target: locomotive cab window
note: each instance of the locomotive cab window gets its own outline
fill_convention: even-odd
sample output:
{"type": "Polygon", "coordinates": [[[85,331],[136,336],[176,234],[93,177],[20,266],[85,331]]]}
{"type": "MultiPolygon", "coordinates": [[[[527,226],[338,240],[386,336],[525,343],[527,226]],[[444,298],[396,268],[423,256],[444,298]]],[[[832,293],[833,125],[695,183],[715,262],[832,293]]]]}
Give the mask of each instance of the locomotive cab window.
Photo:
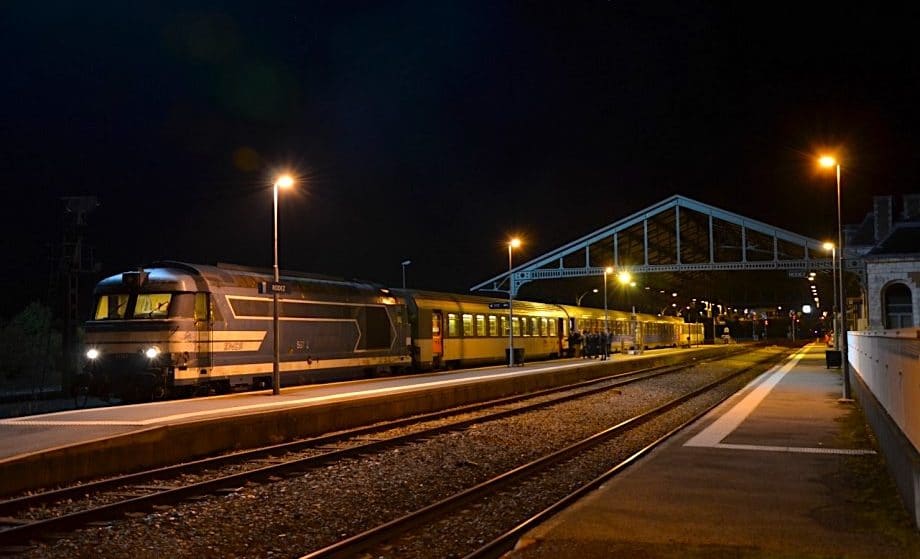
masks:
{"type": "Polygon", "coordinates": [[[137,295],[133,314],[135,318],[164,318],[168,317],[169,305],[172,298],[172,293],[142,293],[137,295]]]}
{"type": "Polygon", "coordinates": [[[120,319],[124,319],[126,313],[129,296],[126,294],[117,294],[113,295],[101,295],[97,302],[94,320],[120,319]]]}

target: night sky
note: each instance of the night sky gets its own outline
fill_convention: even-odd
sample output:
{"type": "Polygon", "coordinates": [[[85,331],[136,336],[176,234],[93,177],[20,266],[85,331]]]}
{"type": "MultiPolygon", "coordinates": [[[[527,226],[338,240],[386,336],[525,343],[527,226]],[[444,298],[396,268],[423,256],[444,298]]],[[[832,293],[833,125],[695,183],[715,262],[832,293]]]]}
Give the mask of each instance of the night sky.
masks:
{"type": "Polygon", "coordinates": [[[60,239],[61,196],[96,196],[101,204],[89,215],[85,241],[106,276],[159,259],[272,266],[272,175],[290,167],[301,179],[295,192],[283,192],[280,207],[280,267],[399,285],[404,259],[410,286],[460,292],[506,269],[508,236],[519,233],[526,241],[516,260],[538,255],[676,193],[819,239],[834,236],[836,226],[834,178],[815,169],[813,156],[824,147],[836,147],[843,160],[843,220],[858,223],[871,206],[871,196],[920,191],[920,68],[916,36],[919,14],[888,6],[804,3],[584,2],[423,1],[173,2],[5,2],[0,10],[0,124],[2,204],[2,317],[46,294],[51,250],[60,239]]]}

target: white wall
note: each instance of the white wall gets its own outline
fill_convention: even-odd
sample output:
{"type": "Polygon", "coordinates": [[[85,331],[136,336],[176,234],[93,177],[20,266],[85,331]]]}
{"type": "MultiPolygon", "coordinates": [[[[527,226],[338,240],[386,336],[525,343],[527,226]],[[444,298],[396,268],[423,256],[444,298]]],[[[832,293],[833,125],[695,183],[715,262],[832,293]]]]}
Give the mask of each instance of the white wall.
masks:
{"type": "Polygon", "coordinates": [[[874,330],[848,332],[848,358],[854,373],[860,377],[914,447],[920,453],[920,327],[896,330],[874,330]]]}

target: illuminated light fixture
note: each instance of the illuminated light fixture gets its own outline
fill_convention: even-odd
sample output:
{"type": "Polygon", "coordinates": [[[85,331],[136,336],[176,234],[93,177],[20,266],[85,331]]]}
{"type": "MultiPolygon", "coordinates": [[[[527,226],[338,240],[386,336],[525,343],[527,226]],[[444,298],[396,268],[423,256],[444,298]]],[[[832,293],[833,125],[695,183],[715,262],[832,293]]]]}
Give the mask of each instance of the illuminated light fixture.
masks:
{"type": "Polygon", "coordinates": [[[99,350],[95,348],[90,348],[86,353],[86,357],[91,360],[93,360],[97,359],[100,355],[100,354],[99,350]]]}
{"type": "Polygon", "coordinates": [[[283,174],[277,178],[275,183],[278,187],[283,188],[290,188],[294,183],[293,177],[289,174],[283,174]]]}
{"type": "Polygon", "coordinates": [[[810,305],[806,304],[802,306],[802,312],[806,314],[810,314],[812,310],[812,308],[810,305]]]}
{"type": "Polygon", "coordinates": [[[155,359],[161,352],[159,348],[153,346],[146,349],[144,353],[148,359],[155,359]]]}
{"type": "Polygon", "coordinates": [[[630,273],[626,270],[619,272],[617,276],[620,283],[625,285],[630,283],[632,278],[630,273]]]}
{"type": "Polygon", "coordinates": [[[672,297],[677,297],[678,293],[676,292],[672,292],[672,297]]]}

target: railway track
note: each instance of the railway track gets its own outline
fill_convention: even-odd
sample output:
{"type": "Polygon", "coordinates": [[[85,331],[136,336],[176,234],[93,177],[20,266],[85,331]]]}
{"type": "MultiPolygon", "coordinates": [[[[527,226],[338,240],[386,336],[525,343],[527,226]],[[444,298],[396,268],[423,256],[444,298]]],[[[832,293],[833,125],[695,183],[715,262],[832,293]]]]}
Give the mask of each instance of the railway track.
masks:
{"type": "Polygon", "coordinates": [[[326,559],[363,556],[379,558],[394,557],[425,557],[425,545],[448,534],[455,535],[470,531],[465,525],[472,522],[481,523],[481,511],[488,509],[506,509],[501,503],[513,496],[542,494],[532,486],[556,485],[558,489],[540,498],[540,502],[548,501],[548,506],[525,518],[505,518],[503,523],[509,526],[484,545],[475,547],[466,555],[467,559],[497,557],[510,550],[521,535],[590,490],[595,488],[723,401],[727,394],[686,415],[650,444],[646,444],[609,466],[607,459],[628,433],[655,420],[674,413],[687,403],[711,394],[714,389],[750,371],[756,364],[714,381],[557,450],[399,518],[305,555],[302,559],[326,559]]]}
{"type": "Polygon", "coordinates": [[[0,546],[22,545],[35,538],[68,531],[93,523],[109,521],[128,514],[154,510],[198,496],[233,491],[247,483],[274,480],[282,476],[299,475],[308,470],[349,457],[370,453],[451,431],[465,429],[478,423],[524,413],[663,375],[678,373],[701,363],[657,367],[619,374],[571,385],[368,426],[301,441],[295,441],[97,481],[0,501],[0,546]]]}

